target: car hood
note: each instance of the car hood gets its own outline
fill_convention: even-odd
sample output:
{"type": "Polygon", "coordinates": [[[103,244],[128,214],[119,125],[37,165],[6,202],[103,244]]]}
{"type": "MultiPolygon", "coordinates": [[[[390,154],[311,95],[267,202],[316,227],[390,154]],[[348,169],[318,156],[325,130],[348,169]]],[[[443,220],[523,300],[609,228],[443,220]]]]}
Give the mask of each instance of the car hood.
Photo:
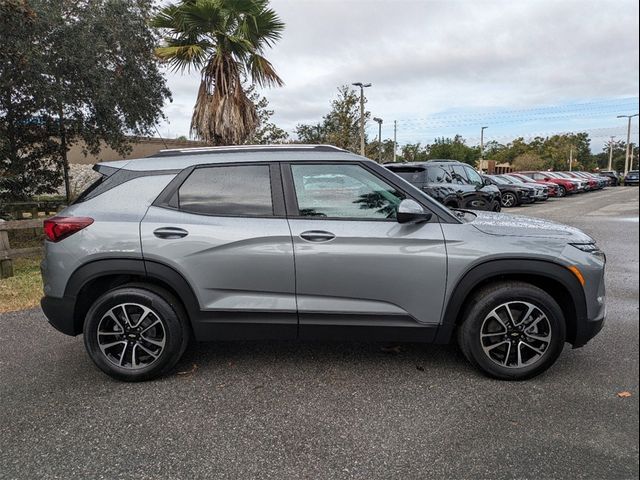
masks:
{"type": "Polygon", "coordinates": [[[595,241],[592,238],[577,228],[541,219],[516,215],[479,211],[473,211],[475,218],[470,223],[481,232],[492,235],[505,236],[536,237],[548,238],[552,237],[567,240],[568,242],[583,243],[590,243],[595,241]]]}

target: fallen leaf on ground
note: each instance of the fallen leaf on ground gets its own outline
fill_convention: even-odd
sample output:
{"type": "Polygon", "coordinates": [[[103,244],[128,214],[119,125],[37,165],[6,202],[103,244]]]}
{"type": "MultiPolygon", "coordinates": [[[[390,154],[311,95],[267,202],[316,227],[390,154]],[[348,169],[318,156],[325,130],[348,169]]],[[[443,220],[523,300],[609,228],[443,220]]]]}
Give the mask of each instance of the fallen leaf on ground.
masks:
{"type": "Polygon", "coordinates": [[[620,398],[627,398],[632,396],[633,395],[629,392],[627,391],[624,391],[617,393],[617,395],[620,398]]]}
{"type": "Polygon", "coordinates": [[[192,374],[196,371],[198,367],[197,364],[194,363],[191,369],[186,371],[181,371],[176,374],[178,375],[188,375],[192,374]]]}
{"type": "Polygon", "coordinates": [[[417,364],[416,369],[419,371],[423,372],[426,369],[422,366],[418,365],[417,364]]]}

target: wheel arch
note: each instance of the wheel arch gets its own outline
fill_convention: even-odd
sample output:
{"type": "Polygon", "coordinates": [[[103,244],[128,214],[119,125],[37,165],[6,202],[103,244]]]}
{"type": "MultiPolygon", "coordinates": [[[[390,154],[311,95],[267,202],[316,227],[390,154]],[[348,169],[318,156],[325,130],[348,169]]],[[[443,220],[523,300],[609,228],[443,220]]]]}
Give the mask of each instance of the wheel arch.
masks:
{"type": "Polygon", "coordinates": [[[517,280],[534,285],[548,293],[557,301],[563,312],[567,326],[567,341],[573,343],[576,337],[579,322],[584,322],[587,318],[586,300],[583,288],[572,272],[567,268],[561,265],[550,261],[515,258],[486,261],[473,267],[464,274],[457,283],[445,307],[442,323],[438,331],[436,339],[436,343],[448,343],[456,327],[461,323],[467,302],[475,291],[490,284],[502,281],[517,280]]]}
{"type": "Polygon", "coordinates": [[[154,285],[164,289],[176,297],[187,314],[192,328],[193,319],[197,317],[199,310],[197,298],[185,278],[172,268],[161,263],[139,259],[104,259],[90,262],[78,267],[71,276],[64,293],[65,298],[75,298],[73,314],[73,328],[76,335],[82,332],[86,314],[95,300],[105,292],[118,286],[133,282],[154,285]]]}

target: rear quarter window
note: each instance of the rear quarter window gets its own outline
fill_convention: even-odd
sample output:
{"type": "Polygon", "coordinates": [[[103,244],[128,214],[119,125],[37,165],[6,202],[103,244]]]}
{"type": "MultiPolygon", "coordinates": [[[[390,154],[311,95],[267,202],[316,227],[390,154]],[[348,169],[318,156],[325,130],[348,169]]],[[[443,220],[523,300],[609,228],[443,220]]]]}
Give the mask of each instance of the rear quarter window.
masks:
{"type": "Polygon", "coordinates": [[[273,207],[270,177],[270,170],[268,165],[238,165],[234,166],[197,167],[182,184],[178,191],[178,208],[183,211],[193,213],[212,215],[243,216],[273,216],[273,207]]]}

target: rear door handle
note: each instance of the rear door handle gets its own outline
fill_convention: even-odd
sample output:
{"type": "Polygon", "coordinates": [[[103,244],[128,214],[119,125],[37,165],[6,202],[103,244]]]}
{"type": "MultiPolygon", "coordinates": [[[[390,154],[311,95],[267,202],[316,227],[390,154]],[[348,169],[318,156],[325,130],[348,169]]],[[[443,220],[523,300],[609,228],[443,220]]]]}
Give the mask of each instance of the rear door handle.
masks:
{"type": "Polygon", "coordinates": [[[324,242],[329,241],[335,238],[335,236],[332,232],[324,231],[310,230],[312,231],[306,231],[300,234],[300,237],[304,239],[311,242],[324,242]]]}
{"type": "Polygon", "coordinates": [[[181,228],[173,227],[162,227],[157,229],[153,232],[156,237],[163,239],[175,239],[182,238],[188,235],[188,231],[181,228]]]}

